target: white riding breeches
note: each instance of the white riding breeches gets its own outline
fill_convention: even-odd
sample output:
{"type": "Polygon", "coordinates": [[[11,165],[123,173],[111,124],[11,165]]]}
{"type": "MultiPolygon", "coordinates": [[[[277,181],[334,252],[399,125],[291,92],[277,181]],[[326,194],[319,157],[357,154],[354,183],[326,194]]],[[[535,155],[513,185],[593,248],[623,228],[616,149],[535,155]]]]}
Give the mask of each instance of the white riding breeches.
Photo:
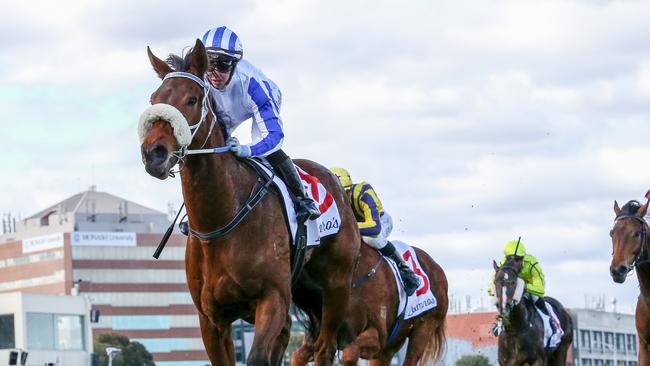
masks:
{"type": "Polygon", "coordinates": [[[381,230],[379,235],[371,237],[372,236],[363,236],[362,238],[364,242],[374,248],[379,250],[386,246],[388,241],[388,237],[392,231],[393,227],[393,223],[392,218],[387,212],[384,212],[380,219],[381,230]]]}

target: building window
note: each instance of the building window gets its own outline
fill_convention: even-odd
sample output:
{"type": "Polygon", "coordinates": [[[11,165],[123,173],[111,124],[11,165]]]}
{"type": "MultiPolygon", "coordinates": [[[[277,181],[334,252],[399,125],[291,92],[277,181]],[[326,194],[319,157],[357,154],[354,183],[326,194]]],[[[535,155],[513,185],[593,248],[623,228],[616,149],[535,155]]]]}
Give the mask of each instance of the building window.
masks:
{"type": "Polygon", "coordinates": [[[57,329],[57,349],[64,350],[84,350],[84,331],[83,327],[84,321],[83,316],[67,315],[56,315],[57,329]]]}
{"type": "Polygon", "coordinates": [[[622,333],[617,333],[616,336],[616,350],[619,352],[624,352],[625,350],[625,335],[622,333]]]}
{"type": "Polygon", "coordinates": [[[602,352],[603,346],[602,342],[603,340],[603,335],[601,331],[594,331],[593,334],[593,338],[592,349],[596,352],[602,352]]]}
{"type": "Polygon", "coordinates": [[[627,334],[627,336],[626,349],[628,354],[636,354],[636,335],[634,334],[627,334]]]}
{"type": "Polygon", "coordinates": [[[14,314],[6,314],[4,315],[0,315],[0,349],[10,349],[15,348],[15,341],[14,318],[14,314]]]}
{"type": "Polygon", "coordinates": [[[27,348],[37,350],[51,350],[55,349],[55,337],[53,315],[51,314],[31,313],[27,313],[27,348]]]}
{"type": "Polygon", "coordinates": [[[587,358],[583,358],[581,361],[581,366],[592,366],[592,360],[587,358]]]}
{"type": "Polygon", "coordinates": [[[594,366],[604,366],[604,363],[602,359],[595,359],[594,362],[594,366]]]}
{"type": "Polygon", "coordinates": [[[605,344],[604,351],[608,353],[613,353],[615,345],[614,342],[614,333],[610,332],[605,332],[604,335],[604,342],[605,344]]]}
{"type": "Polygon", "coordinates": [[[637,366],[637,361],[628,361],[628,366],[637,366]]]}
{"type": "MultiPolygon", "coordinates": [[[[590,333],[588,330],[581,330],[580,333],[581,334],[580,341],[581,341],[580,346],[581,349],[589,350],[591,348],[590,333]]],[[[590,359],[589,362],[591,362],[590,359]]]]}
{"type": "Polygon", "coordinates": [[[85,333],[83,328],[84,320],[84,316],[70,315],[60,315],[40,313],[27,313],[27,345],[28,349],[43,350],[85,350],[85,333]]]}

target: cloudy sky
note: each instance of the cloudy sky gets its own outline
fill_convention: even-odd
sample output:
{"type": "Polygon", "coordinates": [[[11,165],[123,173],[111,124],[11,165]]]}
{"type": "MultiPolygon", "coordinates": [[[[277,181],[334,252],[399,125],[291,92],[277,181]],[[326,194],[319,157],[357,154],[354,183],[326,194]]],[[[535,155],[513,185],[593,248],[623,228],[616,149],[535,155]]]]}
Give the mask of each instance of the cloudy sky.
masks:
{"type": "Polygon", "coordinates": [[[572,307],[585,307],[585,294],[618,298],[618,310],[631,311],[638,289],[634,276],[621,286],[613,283],[608,273],[611,249],[608,232],[613,222],[613,200],[641,199],[650,185],[648,169],[650,122],[650,3],[638,1],[496,1],[414,1],[397,5],[394,1],[196,1],[189,7],[178,1],[24,1],[3,4],[0,16],[0,107],[3,136],[3,167],[0,182],[0,211],[27,216],[95,184],[99,189],[166,212],[168,201],[180,205],[179,180],[159,181],[144,173],[136,135],[136,121],[159,83],[146,57],[147,45],[160,57],[180,52],[212,26],[226,24],[243,39],[245,57],[265,71],[283,90],[284,150],[293,157],[309,158],[328,166],[346,166],[355,180],[370,181],[397,224],[392,236],[426,249],[445,268],[454,298],[472,297],[473,306],[479,305],[492,272],[491,260],[501,257],[503,243],[521,235],[530,252],[537,256],[546,274],[547,293],[572,307]]]}

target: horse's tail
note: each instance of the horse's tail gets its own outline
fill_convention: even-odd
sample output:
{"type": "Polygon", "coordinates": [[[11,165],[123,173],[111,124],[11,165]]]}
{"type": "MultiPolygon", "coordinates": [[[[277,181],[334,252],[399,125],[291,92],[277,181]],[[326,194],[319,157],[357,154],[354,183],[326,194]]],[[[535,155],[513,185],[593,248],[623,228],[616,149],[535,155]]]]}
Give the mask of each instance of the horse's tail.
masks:
{"type": "Polygon", "coordinates": [[[430,316],[435,323],[430,328],[426,338],[427,339],[422,357],[418,363],[420,365],[439,364],[445,352],[446,348],[445,318],[448,310],[448,283],[444,271],[427,253],[420,249],[414,247],[417,253],[418,259],[429,277],[431,289],[435,296],[438,304],[436,308],[432,309],[430,316]]]}
{"type": "Polygon", "coordinates": [[[437,325],[438,326],[432,327],[428,335],[427,342],[421,359],[419,363],[421,365],[427,365],[438,364],[444,354],[446,347],[446,343],[445,322],[443,317],[437,325]]]}

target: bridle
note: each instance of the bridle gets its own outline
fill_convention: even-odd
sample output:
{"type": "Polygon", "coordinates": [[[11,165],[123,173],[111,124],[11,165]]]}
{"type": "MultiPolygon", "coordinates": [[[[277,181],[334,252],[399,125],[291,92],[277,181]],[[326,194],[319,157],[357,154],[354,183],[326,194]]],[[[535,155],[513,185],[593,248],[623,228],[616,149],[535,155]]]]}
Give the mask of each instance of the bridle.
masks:
{"type": "Polygon", "coordinates": [[[209,84],[204,80],[189,72],[170,72],[163,77],[163,81],[173,78],[184,78],[191,79],[203,88],[204,92],[200,119],[196,123],[187,125],[192,133],[190,142],[193,140],[199,128],[205,120],[209,112],[211,114],[212,118],[209,130],[203,143],[200,149],[196,149],[188,150],[187,146],[183,146],[178,150],[172,153],[181,163],[186,155],[190,155],[212,153],[222,153],[230,151],[229,146],[218,147],[214,148],[204,148],[208,140],[217,121],[217,117],[210,101],[210,94],[211,90],[209,84]]]}
{"type": "MultiPolygon", "coordinates": [[[[504,270],[508,271],[512,274],[514,279],[514,283],[516,284],[518,276],[518,270],[513,266],[512,265],[504,264],[503,266],[499,267],[498,271],[500,271],[504,270]]],[[[499,309],[499,313],[502,314],[505,310],[508,314],[509,313],[508,309],[504,309],[502,305],[502,301],[497,302],[497,306],[499,309]]],[[[502,291],[501,292],[497,292],[497,296],[503,296],[502,291]]],[[[508,307],[509,303],[505,305],[508,307]]],[[[495,291],[496,293],[496,288],[495,291]]],[[[515,305],[517,304],[512,304],[515,305]]]]}
{"type": "Polygon", "coordinates": [[[614,226],[619,221],[623,219],[633,219],[638,221],[641,223],[642,227],[639,237],[639,241],[641,247],[639,251],[636,255],[633,261],[629,264],[627,268],[628,272],[640,265],[644,263],[650,262],[649,258],[642,259],[645,253],[647,258],[647,248],[648,250],[647,237],[648,239],[647,232],[648,224],[644,218],[639,217],[635,215],[618,215],[614,221],[614,226]]]}

